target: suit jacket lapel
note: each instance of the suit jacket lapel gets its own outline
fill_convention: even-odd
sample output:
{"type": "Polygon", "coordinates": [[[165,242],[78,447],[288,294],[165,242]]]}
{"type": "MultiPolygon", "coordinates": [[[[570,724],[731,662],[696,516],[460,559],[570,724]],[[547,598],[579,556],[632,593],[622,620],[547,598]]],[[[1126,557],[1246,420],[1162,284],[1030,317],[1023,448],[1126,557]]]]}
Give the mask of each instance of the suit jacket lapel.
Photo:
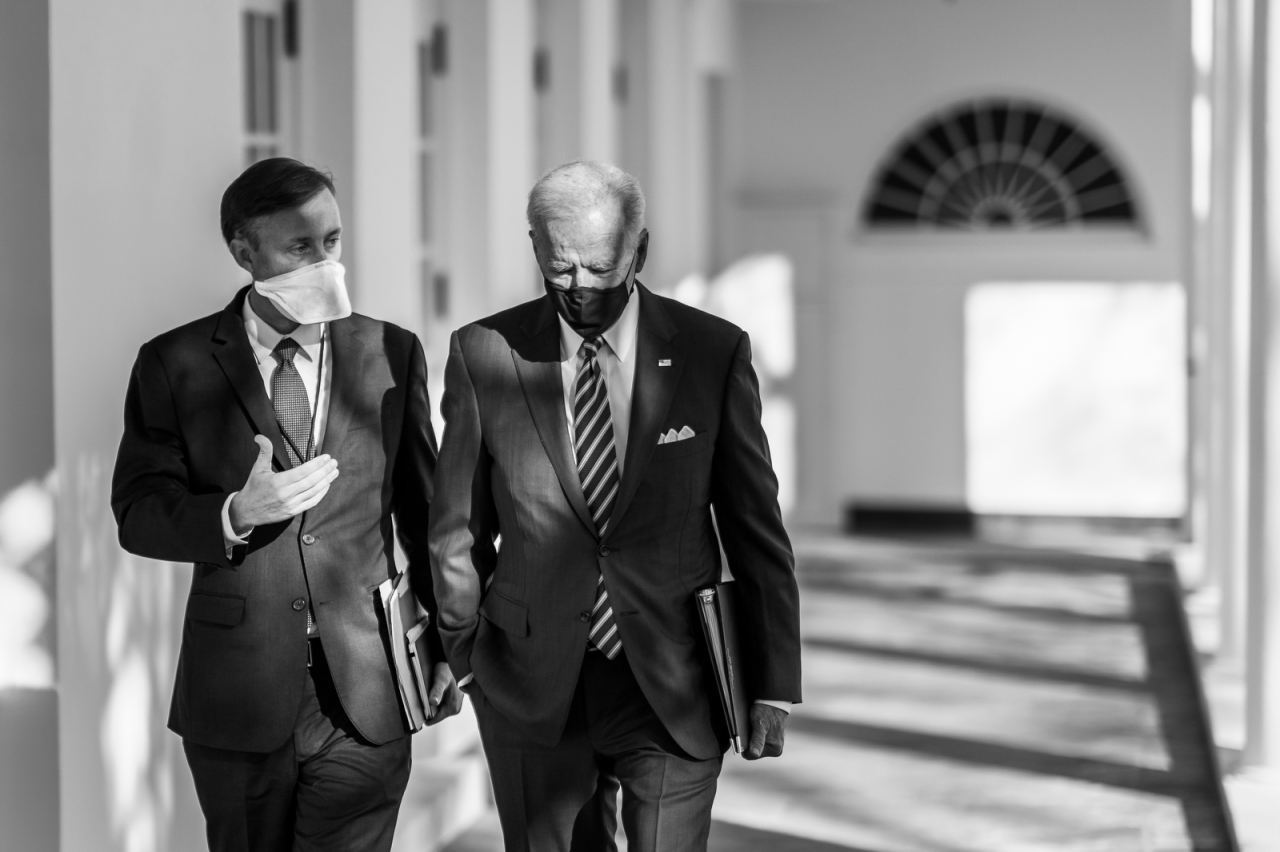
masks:
{"type": "Polygon", "coordinates": [[[561,373],[559,324],[555,321],[555,312],[549,301],[544,299],[539,310],[532,315],[522,328],[526,335],[524,345],[512,348],[512,357],[541,442],[561,483],[563,490],[576,513],[589,530],[596,531],[584,498],[569,438],[561,373]]]}
{"type": "Polygon", "coordinates": [[[637,349],[628,440],[618,498],[611,513],[609,529],[616,529],[638,488],[658,440],[658,436],[670,406],[684,366],[682,354],[674,345],[677,329],[659,302],[647,289],[637,283],[641,297],[636,343],[637,349]],[[660,362],[667,362],[670,366],[659,366],[660,362]]]}
{"type": "MultiPolygon", "coordinates": [[[[362,390],[362,377],[365,373],[364,362],[369,353],[359,335],[355,333],[355,324],[348,320],[338,320],[329,323],[327,344],[332,347],[332,382],[323,442],[325,452],[332,452],[348,430],[355,402],[362,390]]],[[[322,451],[318,446],[317,454],[322,451]]]]}
{"type": "Polygon", "coordinates": [[[241,309],[248,287],[240,291],[220,316],[213,339],[214,357],[223,371],[237,396],[246,415],[258,433],[267,437],[273,445],[273,453],[278,469],[284,470],[292,467],[270,400],[267,395],[241,316],[241,309]]]}
{"type": "MultiPolygon", "coordinates": [[[[376,347],[369,347],[357,332],[355,323],[348,319],[329,322],[326,345],[332,348],[330,393],[323,438],[320,447],[316,447],[316,454],[326,453],[339,460],[339,470],[348,457],[343,451],[354,412],[371,407],[358,405],[362,395],[373,392],[364,380],[370,358],[376,354],[376,347]]],[[[348,486],[359,481],[350,473],[340,473],[326,499],[306,513],[305,525],[313,529],[335,514],[345,511],[347,506],[348,486]]],[[[369,440],[369,432],[357,432],[362,440],[369,440]]]]}

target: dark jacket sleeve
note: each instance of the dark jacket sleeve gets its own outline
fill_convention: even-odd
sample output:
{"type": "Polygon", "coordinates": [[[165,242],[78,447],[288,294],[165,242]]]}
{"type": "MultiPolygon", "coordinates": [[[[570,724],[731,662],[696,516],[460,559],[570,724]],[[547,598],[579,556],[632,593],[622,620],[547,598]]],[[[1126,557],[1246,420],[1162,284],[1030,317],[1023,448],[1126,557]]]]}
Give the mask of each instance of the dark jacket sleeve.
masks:
{"type": "Polygon", "coordinates": [[[206,562],[228,567],[221,523],[221,510],[228,493],[194,494],[190,488],[185,445],[177,419],[173,396],[164,367],[152,343],[142,346],[133,369],[126,396],[123,434],[113,474],[111,504],[118,526],[120,544],[126,551],[141,556],[173,562],[206,562]]]}
{"type": "Polygon", "coordinates": [[[398,536],[407,561],[406,569],[416,596],[430,616],[429,640],[433,660],[441,661],[445,659],[439,635],[439,609],[433,587],[428,546],[428,530],[433,499],[433,486],[437,456],[437,446],[431,419],[426,358],[417,335],[411,335],[412,341],[400,444],[393,473],[393,508],[398,536]]]}
{"type": "Polygon", "coordinates": [[[801,675],[798,596],[792,549],[782,521],[778,500],[778,482],[773,470],[767,440],[761,423],[762,407],[757,379],[751,364],[750,340],[745,332],[740,336],[729,372],[712,469],[712,499],[719,535],[737,588],[742,639],[752,663],[755,698],[796,702],[801,701],[801,675]]]}
{"type": "Polygon", "coordinates": [[[453,673],[459,680],[471,672],[470,658],[479,619],[478,613],[485,581],[492,573],[496,559],[494,541],[498,531],[497,516],[491,491],[491,462],[483,437],[477,396],[457,332],[451,338],[442,409],[446,423],[439,463],[437,483],[439,504],[432,516],[430,538],[432,569],[441,609],[441,633],[453,673]]]}

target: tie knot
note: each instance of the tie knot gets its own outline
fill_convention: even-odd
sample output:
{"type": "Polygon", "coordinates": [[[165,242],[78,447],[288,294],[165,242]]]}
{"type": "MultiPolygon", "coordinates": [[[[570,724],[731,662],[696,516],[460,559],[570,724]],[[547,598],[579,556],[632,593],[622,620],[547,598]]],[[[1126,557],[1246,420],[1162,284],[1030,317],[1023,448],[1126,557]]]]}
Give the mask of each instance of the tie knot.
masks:
{"type": "Polygon", "coordinates": [[[597,336],[584,340],[583,346],[586,350],[588,359],[596,356],[603,343],[603,337],[597,336]]]}
{"type": "Polygon", "coordinates": [[[274,348],[272,354],[282,366],[291,366],[295,356],[300,347],[291,337],[284,337],[274,348]]]}

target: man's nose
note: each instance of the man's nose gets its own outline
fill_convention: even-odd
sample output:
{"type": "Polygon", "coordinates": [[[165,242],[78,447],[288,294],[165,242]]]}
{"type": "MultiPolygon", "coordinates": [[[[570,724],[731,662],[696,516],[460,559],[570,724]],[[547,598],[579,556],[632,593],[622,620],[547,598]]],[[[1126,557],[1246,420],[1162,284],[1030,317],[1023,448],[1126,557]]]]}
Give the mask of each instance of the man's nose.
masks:
{"type": "Polygon", "coordinates": [[[601,281],[601,277],[590,270],[579,268],[575,268],[572,274],[572,279],[571,286],[575,287],[592,289],[600,287],[601,281]]]}

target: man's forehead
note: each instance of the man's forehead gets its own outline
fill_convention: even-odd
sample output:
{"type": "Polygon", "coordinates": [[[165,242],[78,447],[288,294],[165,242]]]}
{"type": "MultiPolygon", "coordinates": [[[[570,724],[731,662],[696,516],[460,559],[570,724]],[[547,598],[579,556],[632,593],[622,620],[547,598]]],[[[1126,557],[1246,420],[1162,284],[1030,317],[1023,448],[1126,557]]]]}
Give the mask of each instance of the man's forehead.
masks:
{"type": "Polygon", "coordinates": [[[546,238],[553,242],[577,243],[586,242],[613,241],[625,230],[625,223],[620,211],[603,206],[595,206],[588,208],[564,210],[546,220],[542,229],[546,238]]]}
{"type": "Polygon", "coordinates": [[[277,211],[260,217],[259,224],[279,231],[310,231],[318,226],[329,230],[341,227],[340,212],[335,198],[326,189],[299,206],[277,211]]]}

